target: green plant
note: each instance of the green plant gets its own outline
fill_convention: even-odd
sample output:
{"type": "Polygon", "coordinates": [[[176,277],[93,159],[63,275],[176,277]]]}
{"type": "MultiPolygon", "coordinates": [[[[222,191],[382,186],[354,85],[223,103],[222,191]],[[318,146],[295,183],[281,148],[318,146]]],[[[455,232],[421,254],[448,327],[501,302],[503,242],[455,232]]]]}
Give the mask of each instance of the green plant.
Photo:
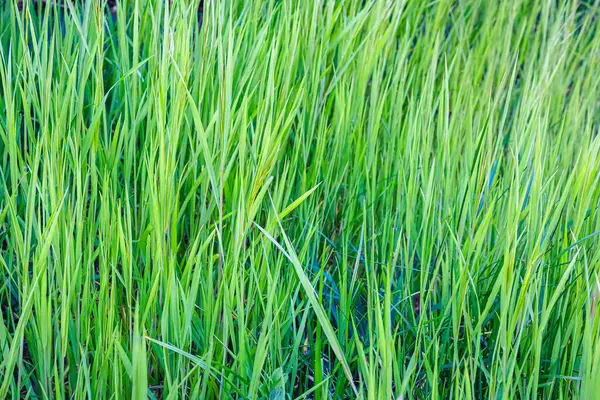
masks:
{"type": "Polygon", "coordinates": [[[115,19],[95,0],[42,9],[27,1],[22,12],[10,1],[0,12],[0,398],[405,398],[596,398],[600,384],[599,266],[600,225],[599,92],[600,46],[599,1],[435,1],[333,0],[207,1],[201,28],[197,20],[198,1],[127,0],[119,2],[115,19]]]}

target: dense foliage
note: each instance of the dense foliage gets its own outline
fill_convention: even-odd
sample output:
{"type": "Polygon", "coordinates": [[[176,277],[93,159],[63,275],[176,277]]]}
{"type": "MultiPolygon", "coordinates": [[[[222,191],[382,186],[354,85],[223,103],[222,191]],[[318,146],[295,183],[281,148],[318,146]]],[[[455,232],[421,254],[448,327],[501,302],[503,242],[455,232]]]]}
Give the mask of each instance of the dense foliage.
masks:
{"type": "Polygon", "coordinates": [[[206,1],[202,24],[198,23],[197,1],[130,0],[118,2],[115,16],[99,2],[88,0],[49,7],[7,0],[0,12],[0,398],[344,398],[387,399],[448,398],[595,398],[600,386],[600,184],[600,26],[598,1],[510,0],[336,0],[206,1]]]}

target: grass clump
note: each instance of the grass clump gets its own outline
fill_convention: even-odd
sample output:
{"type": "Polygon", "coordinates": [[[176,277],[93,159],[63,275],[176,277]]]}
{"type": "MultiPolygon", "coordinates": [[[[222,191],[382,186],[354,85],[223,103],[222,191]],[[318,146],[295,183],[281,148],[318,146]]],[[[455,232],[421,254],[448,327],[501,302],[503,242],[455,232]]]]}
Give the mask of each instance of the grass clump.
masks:
{"type": "Polygon", "coordinates": [[[0,398],[359,398],[370,399],[473,398],[596,398],[600,385],[600,276],[600,170],[599,105],[600,36],[599,1],[416,1],[352,0],[206,1],[201,27],[197,20],[199,1],[123,0],[112,17],[98,1],[67,2],[62,8],[7,2],[0,12],[0,398]]]}

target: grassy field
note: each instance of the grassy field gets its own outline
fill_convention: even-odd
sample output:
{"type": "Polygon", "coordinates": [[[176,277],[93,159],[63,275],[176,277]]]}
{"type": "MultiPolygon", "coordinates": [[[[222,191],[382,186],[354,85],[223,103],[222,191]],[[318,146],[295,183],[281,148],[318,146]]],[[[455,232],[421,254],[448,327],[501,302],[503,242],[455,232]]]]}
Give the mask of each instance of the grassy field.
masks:
{"type": "Polygon", "coordinates": [[[113,399],[242,398],[483,399],[592,399],[600,397],[600,1],[484,0],[335,0],[207,1],[201,28],[197,19],[198,1],[122,0],[114,17],[94,0],[36,10],[30,1],[22,12],[9,0],[0,9],[0,398],[113,399]]]}

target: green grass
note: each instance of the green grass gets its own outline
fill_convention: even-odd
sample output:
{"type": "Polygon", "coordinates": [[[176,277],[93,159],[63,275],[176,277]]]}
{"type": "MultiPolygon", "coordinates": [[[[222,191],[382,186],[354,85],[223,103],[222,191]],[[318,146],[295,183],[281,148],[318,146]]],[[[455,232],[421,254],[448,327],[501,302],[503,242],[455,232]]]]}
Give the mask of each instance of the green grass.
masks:
{"type": "Polygon", "coordinates": [[[202,28],[197,27],[197,1],[121,0],[115,21],[94,0],[35,13],[32,3],[21,13],[10,0],[0,8],[0,398],[84,399],[269,398],[458,399],[599,398],[600,369],[600,1],[377,0],[335,0],[207,1],[202,28]]]}

